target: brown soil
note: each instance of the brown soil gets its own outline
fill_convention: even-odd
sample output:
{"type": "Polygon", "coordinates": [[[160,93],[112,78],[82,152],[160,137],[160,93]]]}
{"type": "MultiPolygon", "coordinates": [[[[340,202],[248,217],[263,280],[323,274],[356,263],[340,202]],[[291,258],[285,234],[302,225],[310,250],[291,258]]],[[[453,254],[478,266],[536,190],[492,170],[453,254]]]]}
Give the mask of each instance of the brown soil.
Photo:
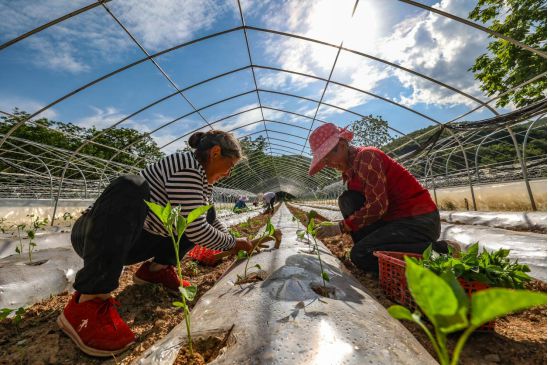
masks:
{"type": "MultiPolygon", "coordinates": [[[[120,303],[119,313],[136,335],[136,343],[128,351],[111,358],[94,358],[82,353],[58,327],[55,321],[72,295],[65,292],[28,307],[22,320],[17,327],[8,319],[0,321],[0,365],[25,364],[128,364],[135,360],[147,349],[164,336],[175,326],[184,320],[181,311],[172,306],[175,297],[161,287],[152,285],[148,286],[133,285],[132,277],[141,264],[126,266],[120,279],[119,288],[112,293],[120,303]]],[[[188,264],[191,260],[187,258],[183,259],[183,275],[199,288],[196,299],[189,305],[191,309],[202,294],[208,291],[220,277],[234,262],[234,258],[228,256],[213,267],[188,264]]],[[[254,236],[267,221],[270,215],[261,215],[230,228],[243,234],[254,236]]],[[[180,352],[182,358],[188,354],[180,352]]],[[[178,363],[182,364],[184,360],[178,359],[178,363]]],[[[196,349],[201,349],[197,342],[196,349]]]]}
{"type": "MultiPolygon", "coordinates": [[[[462,352],[460,360],[460,365],[493,364],[546,364],[547,358],[547,312],[546,307],[538,307],[516,314],[507,316],[498,320],[494,332],[482,332],[474,333],[468,340],[462,352]]],[[[396,304],[387,298],[380,287],[377,276],[370,273],[366,273],[357,268],[349,259],[350,250],[353,244],[351,237],[346,234],[321,241],[340,259],[353,275],[368,291],[374,297],[385,307],[396,304]]],[[[437,358],[428,338],[421,329],[412,323],[404,321],[402,323],[430,353],[433,357],[437,358]]],[[[535,280],[529,284],[528,289],[546,292],[546,283],[535,280]]],[[[290,205],[289,210],[303,222],[306,214],[302,211],[290,205]]],[[[458,339],[458,334],[450,337],[448,341],[450,349],[454,347],[458,339]]],[[[325,221],[325,217],[317,216],[317,221],[325,221]]]]}

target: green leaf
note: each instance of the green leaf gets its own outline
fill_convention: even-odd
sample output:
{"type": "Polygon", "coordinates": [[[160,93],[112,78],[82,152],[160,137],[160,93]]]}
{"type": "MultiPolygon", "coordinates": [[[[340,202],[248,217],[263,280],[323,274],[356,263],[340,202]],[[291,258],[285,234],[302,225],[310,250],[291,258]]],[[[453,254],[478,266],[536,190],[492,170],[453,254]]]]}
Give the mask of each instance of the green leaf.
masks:
{"type": "Polygon", "coordinates": [[[307,226],[307,233],[308,233],[313,236],[314,236],[314,231],[315,225],[314,218],[311,218],[307,226]]]}
{"type": "Polygon", "coordinates": [[[176,228],[177,230],[178,240],[180,240],[185,231],[187,227],[187,222],[184,216],[178,216],[177,221],[176,228]]]}
{"type": "Polygon", "coordinates": [[[406,266],[406,276],[410,292],[416,302],[423,312],[436,327],[442,321],[441,317],[446,316],[452,316],[457,312],[458,306],[458,301],[450,285],[431,271],[414,263],[405,256],[406,266]]]}
{"type": "Polygon", "coordinates": [[[158,204],[151,202],[145,200],[145,202],[149,208],[162,222],[162,223],[166,223],[165,222],[163,219],[163,211],[164,207],[158,204]]]}
{"type": "Polygon", "coordinates": [[[21,254],[21,251],[19,247],[17,245],[15,249],[16,253],[21,254]]]}
{"type": "Polygon", "coordinates": [[[206,205],[208,206],[201,206],[193,210],[188,214],[187,219],[187,223],[190,224],[199,217],[212,207],[211,205],[206,205]]]}
{"type": "Polygon", "coordinates": [[[182,286],[179,286],[179,290],[181,294],[185,297],[186,300],[191,301],[193,300],[196,295],[197,291],[197,287],[193,285],[185,287],[182,286]]]}
{"type": "Polygon", "coordinates": [[[414,322],[415,320],[411,312],[406,308],[400,305],[393,305],[387,309],[389,314],[394,318],[397,319],[402,320],[406,320],[414,322]]]}
{"type": "Polygon", "coordinates": [[[330,281],[330,278],[327,272],[323,271],[321,275],[322,275],[322,278],[326,281],[330,281]]]}
{"type": "Polygon", "coordinates": [[[535,306],[546,305],[547,298],[546,293],[535,292],[526,290],[518,290],[499,288],[493,288],[477,292],[472,295],[471,318],[471,323],[475,326],[480,326],[498,317],[503,316],[518,311],[530,308],[535,306]]]}
{"type": "Polygon", "coordinates": [[[13,309],[5,308],[1,308],[3,309],[0,309],[0,320],[2,320],[6,318],[15,310],[13,309]]]}
{"type": "Polygon", "coordinates": [[[239,251],[238,251],[237,255],[237,259],[239,260],[247,258],[248,255],[246,251],[245,250],[241,250],[239,251]]]}
{"type": "Polygon", "coordinates": [[[162,213],[160,214],[162,214],[161,218],[163,223],[165,224],[170,223],[172,224],[173,222],[172,209],[170,202],[168,201],[164,208],[163,206],[162,213]]]}
{"type": "Polygon", "coordinates": [[[253,266],[256,267],[260,270],[263,268],[259,265],[261,264],[257,264],[253,266]]]}
{"type": "Polygon", "coordinates": [[[431,243],[423,253],[422,256],[424,260],[429,260],[432,254],[432,245],[431,243]]]}
{"type": "Polygon", "coordinates": [[[272,236],[273,236],[275,232],[275,228],[273,224],[271,222],[269,218],[265,228],[265,235],[272,236]]]}
{"type": "Polygon", "coordinates": [[[469,324],[468,318],[469,304],[469,300],[468,296],[454,275],[451,271],[444,271],[440,276],[451,288],[457,300],[458,304],[457,310],[452,316],[445,316],[438,318],[440,330],[446,334],[455,332],[467,328],[469,324]]]}
{"type": "Polygon", "coordinates": [[[185,307],[184,303],[183,303],[179,301],[175,301],[171,304],[176,307],[183,308],[185,307]]]}
{"type": "Polygon", "coordinates": [[[331,226],[336,225],[339,223],[335,222],[324,221],[324,222],[319,223],[319,226],[331,226]]]}
{"type": "Polygon", "coordinates": [[[34,239],[35,237],[35,231],[31,230],[27,231],[27,234],[30,239],[34,239]]]}

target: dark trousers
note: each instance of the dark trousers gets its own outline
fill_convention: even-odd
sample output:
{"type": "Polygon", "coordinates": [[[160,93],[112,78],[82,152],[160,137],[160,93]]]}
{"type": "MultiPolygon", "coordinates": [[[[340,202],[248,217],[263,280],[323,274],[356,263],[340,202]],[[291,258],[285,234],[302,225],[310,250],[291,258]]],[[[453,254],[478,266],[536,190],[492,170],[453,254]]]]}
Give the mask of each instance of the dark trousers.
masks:
{"type": "MultiPolygon", "coordinates": [[[[149,210],[144,201],[149,200],[150,194],[149,186],[145,179],[140,176],[129,175],[119,177],[110,183],[96,201],[91,209],[83,215],[75,222],[71,235],[71,240],[73,247],[77,253],[84,261],[84,266],[76,275],[74,288],[81,293],[88,294],[108,293],[117,288],[119,279],[124,265],[130,265],[153,258],[156,263],[167,265],[176,265],[174,246],[170,237],[164,237],[147,232],[143,228],[144,222],[149,210]]],[[[185,234],[181,239],[179,253],[181,259],[194,245],[185,234]]],[[[207,219],[211,224],[215,218],[215,210],[209,209],[207,219]]]]}
{"type": "Polygon", "coordinates": [[[268,210],[269,209],[273,211],[275,202],[275,197],[271,198],[273,199],[270,199],[268,206],[268,210]]]}
{"type": "MultiPolygon", "coordinates": [[[[365,271],[378,272],[378,259],[373,255],[373,251],[392,251],[421,253],[432,243],[434,250],[440,253],[448,253],[447,245],[444,241],[437,242],[441,231],[439,211],[392,221],[384,221],[380,220],[364,227],[360,230],[351,233],[354,245],[350,253],[350,259],[356,266],[365,271]]],[[[365,197],[357,191],[345,191],[338,198],[339,207],[344,218],[349,216],[356,211],[362,208],[365,204],[365,197]]]]}

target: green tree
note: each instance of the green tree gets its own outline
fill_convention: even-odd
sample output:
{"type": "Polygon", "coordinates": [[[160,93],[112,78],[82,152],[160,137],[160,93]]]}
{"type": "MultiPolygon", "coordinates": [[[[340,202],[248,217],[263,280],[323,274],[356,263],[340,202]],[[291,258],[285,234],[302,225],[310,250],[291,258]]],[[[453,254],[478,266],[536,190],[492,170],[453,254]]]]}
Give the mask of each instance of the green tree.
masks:
{"type": "MultiPolygon", "coordinates": [[[[469,14],[470,19],[490,24],[490,29],[521,42],[536,49],[546,52],[546,0],[479,0],[476,6],[469,14]]],[[[470,70],[474,72],[475,78],[481,82],[481,89],[490,96],[505,92],[534,77],[546,71],[547,65],[546,59],[538,55],[514,45],[503,39],[497,39],[488,45],[489,52],[478,57],[470,70]]],[[[544,93],[546,89],[546,78],[542,78],[506,95],[497,100],[497,106],[503,107],[512,101],[517,107],[525,106],[544,97],[544,93]]]]}
{"type": "Polygon", "coordinates": [[[357,146],[372,146],[380,148],[390,142],[392,139],[388,131],[388,122],[380,116],[375,117],[372,115],[363,117],[361,120],[354,121],[351,126],[351,129],[354,134],[354,137],[352,143],[357,146]]]}

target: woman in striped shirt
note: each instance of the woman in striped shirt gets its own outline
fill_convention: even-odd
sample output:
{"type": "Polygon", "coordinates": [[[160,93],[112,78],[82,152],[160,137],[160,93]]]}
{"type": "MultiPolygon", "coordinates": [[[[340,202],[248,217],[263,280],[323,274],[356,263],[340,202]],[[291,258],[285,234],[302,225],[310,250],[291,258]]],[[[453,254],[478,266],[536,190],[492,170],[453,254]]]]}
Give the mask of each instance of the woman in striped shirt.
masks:
{"type": "MultiPolygon", "coordinates": [[[[200,206],[211,204],[212,185],[229,174],[234,165],[242,158],[241,148],[236,138],[230,133],[213,130],[206,133],[198,132],[192,135],[187,143],[195,151],[172,154],[143,169],[139,175],[122,176],[114,180],[105,190],[90,209],[79,218],[73,227],[71,238],[74,249],[84,260],[84,266],[76,275],[74,287],[76,291],[57,321],[59,325],[85,353],[95,356],[108,356],[124,351],[134,342],[134,334],[120,317],[115,307],[117,303],[109,294],[118,287],[118,281],[124,266],[144,261],[134,276],[134,282],[138,284],[150,283],[164,285],[168,290],[177,291],[180,284],[174,267],[176,263],[173,245],[163,225],[145,204],[145,200],[164,205],[168,202],[181,206],[181,214],[186,216],[192,210],[200,206]]],[[[251,242],[245,238],[236,239],[229,234],[226,227],[216,218],[215,211],[212,207],[206,216],[201,216],[188,226],[179,246],[181,258],[196,244],[215,250],[248,251],[252,249],[251,242]]]]}

